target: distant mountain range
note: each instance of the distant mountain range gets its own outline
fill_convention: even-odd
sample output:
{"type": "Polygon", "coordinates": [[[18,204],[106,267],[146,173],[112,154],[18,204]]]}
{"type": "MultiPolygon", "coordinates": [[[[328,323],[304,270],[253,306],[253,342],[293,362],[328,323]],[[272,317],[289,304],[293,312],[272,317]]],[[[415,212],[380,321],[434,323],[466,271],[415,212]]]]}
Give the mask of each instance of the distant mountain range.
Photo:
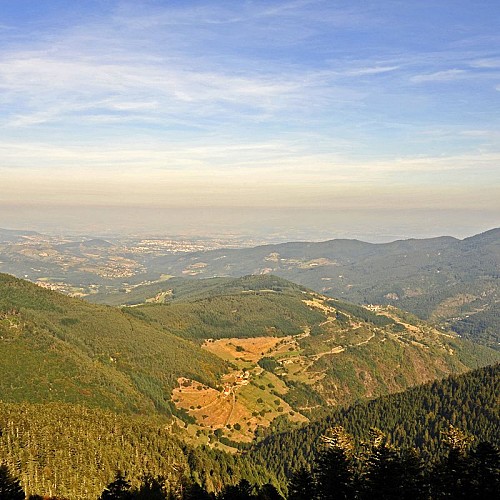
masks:
{"type": "Polygon", "coordinates": [[[154,241],[146,243],[90,238],[78,240],[64,238],[44,237],[35,232],[0,230],[0,270],[70,294],[85,296],[90,301],[113,304],[133,304],[155,297],[149,292],[190,287],[180,283],[201,278],[273,274],[303,285],[324,295],[360,304],[394,305],[445,329],[452,329],[464,337],[497,349],[500,345],[500,300],[499,296],[500,232],[498,228],[461,240],[450,237],[405,240],[382,244],[374,244],[353,240],[333,240],[319,243],[299,242],[245,248],[190,252],[178,251],[173,252],[154,241]],[[158,283],[173,275],[177,281],[158,283]]]}
{"type": "Polygon", "coordinates": [[[150,268],[175,276],[206,277],[272,273],[332,297],[336,297],[360,304],[395,305],[433,323],[452,328],[463,336],[498,348],[500,340],[500,304],[499,287],[500,265],[500,229],[497,228],[463,240],[447,237],[417,240],[413,239],[383,244],[372,244],[354,240],[334,240],[318,243],[303,242],[261,246],[253,248],[217,250],[180,255],[162,256],[151,263],[150,268]]]}

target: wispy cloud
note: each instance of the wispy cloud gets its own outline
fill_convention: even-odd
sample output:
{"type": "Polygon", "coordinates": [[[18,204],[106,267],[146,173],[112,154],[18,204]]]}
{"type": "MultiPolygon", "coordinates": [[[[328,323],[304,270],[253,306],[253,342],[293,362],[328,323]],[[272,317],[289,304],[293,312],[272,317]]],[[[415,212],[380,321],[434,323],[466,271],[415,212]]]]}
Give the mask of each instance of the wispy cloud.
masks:
{"type": "Polygon", "coordinates": [[[404,179],[410,185],[480,185],[481,175],[491,183],[499,158],[495,144],[500,125],[487,93],[497,86],[498,56],[491,56],[491,48],[469,38],[467,44],[437,42],[428,32],[430,42],[417,51],[414,41],[391,27],[390,6],[385,5],[374,19],[367,6],[341,7],[338,2],[304,1],[277,2],[144,4],[113,2],[106,14],[84,16],[66,27],[36,34],[17,33],[14,41],[0,44],[0,170],[4,186],[24,186],[29,178],[42,182],[46,172],[57,172],[57,180],[44,182],[46,197],[64,187],[67,193],[76,178],[85,183],[93,201],[103,194],[99,182],[110,197],[114,181],[120,185],[120,193],[133,192],[136,200],[148,200],[148,190],[169,184],[185,197],[190,188],[202,198],[203,184],[209,184],[214,198],[232,192],[248,187],[250,200],[265,200],[257,195],[260,188],[271,199],[284,189],[283,203],[291,198],[312,204],[314,190],[324,193],[322,200],[342,189],[388,189],[404,179]]]}
{"type": "Polygon", "coordinates": [[[396,66],[350,67],[345,70],[302,69],[293,67],[277,70],[266,66],[258,70],[236,71],[225,68],[198,66],[197,60],[156,58],[150,61],[140,53],[123,54],[114,62],[103,60],[94,52],[83,53],[76,59],[59,54],[47,55],[41,50],[8,54],[0,65],[0,87],[8,111],[0,121],[6,127],[27,127],[44,124],[53,124],[118,123],[139,126],[146,123],[168,126],[180,125],[207,130],[229,126],[242,127],[245,123],[252,127],[259,123],[281,122],[307,124],[308,120],[323,120],[322,115],[330,110],[361,104],[366,97],[366,91],[354,88],[345,78],[388,73],[395,70],[396,66]]]}
{"type": "Polygon", "coordinates": [[[410,78],[411,81],[415,83],[440,82],[446,82],[455,80],[460,79],[467,75],[467,71],[462,69],[448,69],[450,70],[439,71],[432,73],[428,74],[416,75],[410,78]]]}
{"type": "Polygon", "coordinates": [[[400,69],[400,66],[374,66],[372,67],[362,67],[355,69],[351,70],[347,70],[342,74],[345,76],[354,77],[358,76],[375,75],[392,72],[400,69]]]}
{"type": "Polygon", "coordinates": [[[487,58],[479,59],[471,61],[470,65],[474,68],[491,69],[500,69],[500,58],[496,57],[497,58],[487,58]]]}

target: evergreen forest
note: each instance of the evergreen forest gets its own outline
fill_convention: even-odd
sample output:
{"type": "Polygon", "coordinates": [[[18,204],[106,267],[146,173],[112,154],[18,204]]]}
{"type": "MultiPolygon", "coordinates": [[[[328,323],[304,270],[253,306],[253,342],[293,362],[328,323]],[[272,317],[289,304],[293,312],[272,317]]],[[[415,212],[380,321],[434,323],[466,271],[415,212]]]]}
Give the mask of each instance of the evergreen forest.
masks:
{"type": "Polygon", "coordinates": [[[301,498],[308,499],[343,498],[489,498],[498,486],[500,470],[498,450],[500,419],[498,402],[500,370],[499,365],[480,369],[333,412],[316,421],[291,431],[285,430],[271,434],[257,445],[243,453],[231,454],[213,448],[187,446],[182,439],[183,430],[162,420],[129,416],[67,404],[0,404],[1,485],[3,498],[44,497],[78,499],[91,498],[236,499],[301,498]]]}

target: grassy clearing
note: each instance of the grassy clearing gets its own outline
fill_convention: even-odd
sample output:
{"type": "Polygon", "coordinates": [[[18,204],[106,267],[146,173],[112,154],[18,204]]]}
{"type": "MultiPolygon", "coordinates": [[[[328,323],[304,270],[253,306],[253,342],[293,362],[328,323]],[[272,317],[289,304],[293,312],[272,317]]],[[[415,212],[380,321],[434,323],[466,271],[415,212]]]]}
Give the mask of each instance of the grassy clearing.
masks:
{"type": "MultiPolygon", "coordinates": [[[[235,338],[215,340],[209,340],[204,343],[202,347],[210,352],[227,361],[242,361],[250,363],[257,363],[264,355],[268,355],[275,352],[276,348],[284,339],[276,337],[257,337],[255,338],[235,338]]],[[[285,339],[291,339],[293,337],[285,337],[285,339]]]]}
{"type": "Polygon", "coordinates": [[[257,363],[264,357],[290,357],[290,346],[299,347],[295,338],[290,336],[285,338],[273,337],[263,337],[238,339],[234,338],[205,341],[202,348],[231,363],[235,368],[222,377],[220,389],[214,389],[200,383],[184,378],[179,378],[179,386],[174,389],[172,399],[176,406],[185,410],[195,420],[195,424],[188,425],[189,433],[196,442],[205,442],[212,445],[216,442],[211,434],[217,430],[220,435],[234,442],[250,442],[254,439],[259,428],[270,426],[274,419],[280,416],[287,416],[291,422],[304,422],[308,420],[282,398],[289,390],[285,382],[277,375],[261,368],[257,363]]]}

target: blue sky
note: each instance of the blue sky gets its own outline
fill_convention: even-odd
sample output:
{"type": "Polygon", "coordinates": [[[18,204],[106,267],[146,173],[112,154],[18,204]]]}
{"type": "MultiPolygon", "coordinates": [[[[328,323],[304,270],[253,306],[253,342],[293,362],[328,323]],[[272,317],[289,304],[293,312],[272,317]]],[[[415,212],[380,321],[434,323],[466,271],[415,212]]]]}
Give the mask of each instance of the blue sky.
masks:
{"type": "Polygon", "coordinates": [[[0,204],[5,207],[20,204],[39,206],[236,207],[376,210],[403,206],[407,209],[472,209],[500,213],[500,4],[496,1],[315,1],[116,1],[0,0],[0,204]]]}

